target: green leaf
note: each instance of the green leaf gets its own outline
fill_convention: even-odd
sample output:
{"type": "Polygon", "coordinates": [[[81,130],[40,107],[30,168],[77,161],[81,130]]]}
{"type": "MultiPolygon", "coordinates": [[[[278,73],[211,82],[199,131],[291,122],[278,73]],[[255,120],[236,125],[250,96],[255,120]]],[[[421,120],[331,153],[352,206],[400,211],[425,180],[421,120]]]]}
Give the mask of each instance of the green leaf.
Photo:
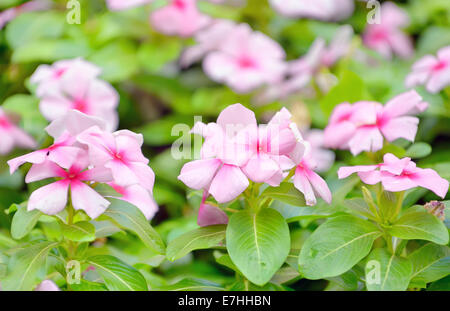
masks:
{"type": "Polygon", "coordinates": [[[9,262],[8,267],[9,274],[7,276],[2,282],[2,286],[3,290],[26,291],[32,290],[38,284],[38,273],[45,265],[47,256],[50,250],[58,246],[59,242],[40,242],[22,249],[15,253],[9,262]]]}
{"type": "Polygon", "coordinates": [[[71,290],[76,291],[107,291],[107,289],[105,285],[101,283],[94,282],[82,279],[80,280],[80,284],[71,284],[70,286],[71,290]]]}
{"type": "Polygon", "coordinates": [[[168,63],[177,59],[180,53],[182,47],[181,45],[181,41],[177,39],[168,39],[158,43],[154,42],[149,42],[141,45],[138,51],[137,56],[140,63],[144,68],[150,72],[154,73],[159,71],[168,63]]]}
{"type": "Polygon", "coordinates": [[[106,216],[117,222],[120,226],[133,232],[140,238],[145,245],[159,254],[165,254],[165,245],[158,233],[154,230],[140,210],[133,205],[121,200],[111,199],[111,204],[104,214],[106,216]]]}
{"type": "Polygon", "coordinates": [[[97,271],[103,279],[107,288],[111,291],[148,291],[146,280],[139,271],[115,257],[108,255],[99,255],[90,257],[86,261],[87,263],[95,267],[97,271]]]}
{"type": "Polygon", "coordinates": [[[230,256],[233,262],[246,277],[252,282],[258,285],[263,285],[268,282],[279,268],[281,267],[289,253],[290,243],[289,229],[287,224],[283,217],[276,211],[265,207],[256,214],[249,210],[245,210],[232,215],[229,221],[226,234],[227,248],[230,256]]]}
{"type": "Polygon", "coordinates": [[[412,271],[412,266],[411,261],[405,258],[401,258],[391,254],[386,249],[380,248],[375,248],[367,258],[367,263],[365,267],[366,279],[366,286],[369,291],[402,291],[407,290],[412,271]]]}
{"type": "Polygon", "coordinates": [[[204,249],[216,246],[225,238],[226,226],[224,225],[212,225],[214,226],[203,227],[184,234],[170,242],[167,247],[166,256],[169,260],[173,261],[182,257],[194,250],[200,249],[204,249]]]}
{"type": "Polygon", "coordinates": [[[331,89],[328,94],[324,96],[320,102],[320,106],[325,114],[329,117],[334,108],[338,105],[344,102],[354,103],[355,102],[366,99],[366,100],[370,100],[370,96],[365,88],[363,80],[356,74],[350,71],[345,71],[340,79],[338,84],[331,89]]]}
{"type": "Polygon", "coordinates": [[[38,220],[42,213],[38,210],[28,211],[26,206],[20,206],[16,205],[18,209],[14,216],[12,220],[11,227],[11,234],[13,238],[19,240],[26,236],[35,226],[38,220]]]}
{"type": "Polygon", "coordinates": [[[373,220],[375,217],[371,211],[365,200],[361,198],[351,198],[353,199],[346,200],[344,201],[344,205],[351,211],[357,214],[373,220]]]}
{"type": "Polygon", "coordinates": [[[83,221],[72,224],[73,225],[62,224],[62,232],[65,237],[66,238],[72,241],[81,242],[90,242],[95,240],[95,226],[87,221],[83,221]]]}
{"type": "Polygon", "coordinates": [[[129,78],[137,72],[139,68],[138,61],[136,55],[136,47],[131,41],[123,40],[113,41],[94,53],[89,59],[91,61],[103,69],[102,78],[110,82],[117,82],[125,80],[129,78]]]}
{"type": "Polygon", "coordinates": [[[64,15],[53,11],[46,12],[42,12],[36,13],[36,12],[21,14],[10,23],[6,29],[6,38],[9,45],[14,49],[33,41],[38,41],[43,38],[56,38],[62,35],[65,24],[64,15]]]}
{"type": "Polygon", "coordinates": [[[299,259],[299,269],[301,274],[310,279],[316,279],[327,278],[337,276],[349,270],[369,253],[375,239],[379,237],[381,233],[375,225],[365,220],[349,215],[343,215],[331,219],[324,223],[307,238],[300,252],[299,259]]]}
{"type": "Polygon", "coordinates": [[[439,244],[444,245],[449,242],[449,236],[448,231],[444,224],[435,216],[426,212],[421,206],[417,206],[408,209],[392,226],[386,228],[387,232],[393,236],[403,239],[411,240],[412,239],[417,239],[430,241],[439,244]]]}
{"type": "Polygon", "coordinates": [[[291,205],[296,206],[306,206],[306,202],[304,196],[300,191],[296,189],[292,183],[284,182],[278,187],[268,187],[262,192],[261,196],[271,198],[291,205]]]}
{"type": "Polygon", "coordinates": [[[423,246],[412,253],[408,257],[412,263],[413,267],[413,272],[411,278],[411,282],[409,287],[423,287],[428,283],[436,281],[445,277],[450,274],[450,249],[446,246],[441,246],[429,243],[423,246]]]}
{"type": "Polygon", "coordinates": [[[174,284],[166,286],[164,286],[156,288],[156,290],[161,291],[202,291],[209,290],[220,291],[224,290],[220,285],[210,282],[202,280],[188,279],[184,279],[174,284]]]}
{"type": "Polygon", "coordinates": [[[426,143],[422,142],[417,142],[412,145],[406,150],[405,157],[416,158],[423,158],[431,154],[432,149],[430,145],[426,143]]]}

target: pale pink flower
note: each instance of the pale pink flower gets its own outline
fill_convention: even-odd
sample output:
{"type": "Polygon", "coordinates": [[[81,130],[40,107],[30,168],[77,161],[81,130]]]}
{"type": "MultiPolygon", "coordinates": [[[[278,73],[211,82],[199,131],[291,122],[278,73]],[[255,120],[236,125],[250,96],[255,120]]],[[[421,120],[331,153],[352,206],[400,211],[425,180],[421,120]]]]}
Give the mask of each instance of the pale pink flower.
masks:
{"type": "Polygon", "coordinates": [[[80,134],[77,138],[79,142],[88,146],[91,163],[96,167],[104,167],[110,169],[114,179],[114,183],[123,187],[139,184],[150,192],[153,191],[155,176],[153,171],[148,164],[149,160],[142,154],[143,136],[132,132],[128,130],[123,130],[112,133],[102,131],[99,127],[95,126],[80,134]]]}
{"type": "Polygon", "coordinates": [[[35,190],[31,195],[28,202],[28,211],[37,209],[46,214],[53,215],[62,211],[66,207],[69,188],[71,193],[71,201],[75,210],[84,210],[88,216],[94,219],[100,215],[106,210],[110,203],[87,184],[91,182],[110,182],[112,178],[110,170],[103,168],[98,168],[88,169],[89,163],[88,155],[83,149],[79,149],[77,160],[67,171],[50,161],[45,161],[44,163],[33,165],[26,177],[26,182],[29,183],[50,178],[58,178],[58,181],[52,183],[35,190]]]}
{"type": "Polygon", "coordinates": [[[187,67],[200,60],[208,53],[219,49],[223,42],[224,38],[232,32],[233,28],[237,26],[233,21],[222,19],[218,19],[213,21],[209,26],[199,31],[195,35],[195,40],[197,44],[193,46],[187,48],[183,53],[180,58],[180,65],[183,67],[187,67]]]}
{"type": "Polygon", "coordinates": [[[143,187],[138,184],[136,184],[125,187],[120,186],[113,183],[108,184],[118,193],[122,196],[116,198],[125,201],[137,207],[144,215],[148,219],[153,218],[155,214],[158,210],[158,206],[152,196],[152,193],[143,187]]]}
{"type": "Polygon", "coordinates": [[[309,18],[328,21],[338,21],[350,17],[354,10],[354,0],[270,0],[270,3],[274,9],[284,16],[295,18],[309,18]]]}
{"type": "Polygon", "coordinates": [[[73,83],[74,79],[82,75],[85,80],[96,78],[101,74],[101,69],[95,65],[80,58],[76,58],[74,59],[57,61],[51,65],[44,64],[39,66],[30,78],[30,82],[37,85],[36,94],[38,97],[42,97],[47,94],[58,93],[60,89],[63,80],[69,80],[69,83],[73,83]]]}
{"type": "Polygon", "coordinates": [[[409,158],[400,159],[389,153],[384,155],[384,163],[373,165],[346,167],[341,167],[338,172],[339,179],[345,178],[354,173],[358,173],[358,175],[364,183],[373,185],[381,182],[385,190],[393,192],[403,191],[417,187],[422,187],[430,190],[444,199],[449,188],[449,182],[445,179],[439,176],[437,172],[431,169],[424,169],[416,167],[416,164],[409,158]]]}
{"type": "Polygon", "coordinates": [[[53,281],[49,280],[44,280],[33,290],[36,291],[61,291],[60,289],[53,281]]]}
{"type": "Polygon", "coordinates": [[[368,24],[363,35],[364,44],[368,47],[378,52],[386,58],[390,59],[394,53],[395,54],[402,58],[408,58],[413,55],[414,51],[411,38],[402,31],[403,28],[407,27],[410,23],[409,17],[405,11],[392,2],[386,2],[382,4],[380,13],[381,21],[380,23],[368,24]]]}
{"type": "Polygon", "coordinates": [[[209,195],[207,191],[204,191],[201,204],[200,205],[198,214],[197,223],[199,226],[204,227],[213,225],[226,224],[228,223],[228,217],[224,211],[217,207],[206,203],[206,200],[209,195]]]}
{"type": "Polygon", "coordinates": [[[413,65],[411,73],[407,76],[405,84],[408,88],[420,85],[425,85],[427,90],[431,93],[438,93],[447,86],[450,85],[450,46],[442,48],[437,52],[437,58],[431,55],[427,55],[422,58],[413,65]]]}
{"type": "Polygon", "coordinates": [[[30,149],[36,148],[36,143],[34,139],[13,123],[3,109],[0,106],[0,154],[3,155],[10,153],[15,147],[30,149]]]}
{"type": "Polygon", "coordinates": [[[169,4],[153,12],[150,17],[151,23],[156,30],[167,35],[177,35],[183,37],[187,37],[191,36],[211,22],[211,18],[208,16],[203,14],[198,10],[196,0],[170,0],[169,4]]]}
{"type": "Polygon", "coordinates": [[[321,197],[326,203],[331,204],[332,198],[331,192],[327,184],[314,170],[316,168],[317,164],[311,151],[311,146],[307,141],[302,144],[306,146],[306,150],[302,149],[299,144],[291,153],[290,157],[296,165],[295,173],[293,180],[295,188],[296,188],[304,194],[307,205],[314,206],[317,202],[317,197],[321,197]]]}
{"type": "Polygon", "coordinates": [[[291,115],[287,109],[285,107],[277,113],[267,125],[253,126],[247,128],[240,134],[245,136],[245,150],[249,150],[249,157],[248,161],[242,168],[243,172],[254,182],[265,182],[272,186],[278,186],[285,176],[284,171],[290,169],[296,165],[287,157],[299,143],[297,139],[295,131],[298,131],[295,124],[291,122],[291,115]]]}
{"type": "Polygon", "coordinates": [[[74,109],[89,115],[95,116],[106,121],[108,130],[113,130],[117,128],[118,124],[118,117],[116,109],[119,101],[119,97],[116,91],[111,85],[104,81],[92,78],[77,70],[70,75],[70,79],[62,79],[56,92],[47,93],[42,97],[39,108],[44,117],[50,121],[63,117],[68,111],[74,109]]]}
{"type": "Polygon", "coordinates": [[[76,145],[76,136],[85,130],[93,126],[98,126],[103,129],[105,128],[104,122],[100,119],[86,115],[76,110],[71,110],[64,116],[52,122],[46,129],[47,133],[55,139],[54,143],[49,147],[12,159],[8,163],[12,175],[23,163],[41,164],[47,160],[51,161],[66,169],[70,168],[76,159],[79,151],[79,146],[76,145]]]}
{"type": "Polygon", "coordinates": [[[281,81],[285,72],[286,66],[284,61],[285,53],[279,44],[260,32],[253,32],[251,28],[246,24],[241,24],[237,26],[225,37],[219,50],[209,53],[206,57],[203,63],[203,67],[206,74],[212,79],[217,82],[226,84],[235,91],[239,93],[245,93],[264,85],[281,81]]]}
{"type": "Polygon", "coordinates": [[[35,1],[30,1],[18,6],[0,12],[0,30],[9,22],[11,21],[21,14],[27,12],[47,10],[52,6],[51,2],[46,0],[33,0],[35,1]]]}
{"type": "Polygon", "coordinates": [[[422,97],[416,91],[410,91],[399,95],[392,99],[385,105],[375,102],[358,102],[353,105],[346,103],[341,104],[336,107],[331,115],[329,124],[325,129],[325,146],[333,148],[350,149],[352,154],[356,155],[363,151],[379,151],[383,146],[383,136],[387,140],[391,142],[399,138],[402,138],[413,142],[417,133],[419,118],[410,115],[417,114],[424,111],[429,105],[422,101],[422,97]]]}
{"type": "Polygon", "coordinates": [[[135,7],[147,4],[153,1],[154,0],[108,0],[106,1],[108,9],[112,11],[117,11],[124,10],[135,7]]]}
{"type": "Polygon", "coordinates": [[[202,155],[207,158],[186,163],[183,167],[178,178],[190,188],[198,190],[206,190],[220,203],[228,202],[234,199],[238,196],[248,187],[249,183],[247,177],[242,171],[240,167],[247,162],[249,154],[242,145],[238,144],[236,140],[238,136],[239,132],[250,126],[256,126],[256,120],[254,113],[239,104],[235,104],[230,106],[223,110],[219,116],[216,124],[203,125],[199,124],[194,127],[196,133],[206,135],[205,142],[202,148],[202,155]],[[204,132],[200,131],[210,128],[204,132]]]}

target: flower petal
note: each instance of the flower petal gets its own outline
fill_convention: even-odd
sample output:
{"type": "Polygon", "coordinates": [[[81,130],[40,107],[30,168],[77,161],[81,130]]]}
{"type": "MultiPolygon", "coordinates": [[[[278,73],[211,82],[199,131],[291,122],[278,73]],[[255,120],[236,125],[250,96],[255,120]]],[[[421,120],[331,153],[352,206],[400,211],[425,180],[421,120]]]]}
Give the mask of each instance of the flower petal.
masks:
{"type": "Polygon", "coordinates": [[[31,195],[28,202],[28,211],[34,210],[36,209],[48,215],[54,215],[58,213],[63,210],[66,206],[67,202],[67,197],[69,186],[69,182],[66,180],[62,180],[42,187],[34,191],[31,195]]]}
{"type": "Polygon", "coordinates": [[[231,165],[223,165],[219,170],[213,180],[210,187],[209,191],[214,198],[220,203],[225,203],[230,201],[234,199],[238,196],[248,187],[249,183],[248,179],[239,167],[231,165]]]}
{"type": "Polygon", "coordinates": [[[71,197],[73,206],[75,210],[84,210],[90,218],[95,219],[105,211],[111,203],[104,198],[90,187],[83,183],[78,181],[71,182],[71,197]]]}
{"type": "Polygon", "coordinates": [[[206,159],[202,160],[198,160],[186,163],[181,170],[180,174],[177,178],[180,180],[186,185],[191,188],[198,190],[203,189],[207,189],[210,185],[215,175],[221,164],[222,164],[220,160],[214,159],[206,159]]]}

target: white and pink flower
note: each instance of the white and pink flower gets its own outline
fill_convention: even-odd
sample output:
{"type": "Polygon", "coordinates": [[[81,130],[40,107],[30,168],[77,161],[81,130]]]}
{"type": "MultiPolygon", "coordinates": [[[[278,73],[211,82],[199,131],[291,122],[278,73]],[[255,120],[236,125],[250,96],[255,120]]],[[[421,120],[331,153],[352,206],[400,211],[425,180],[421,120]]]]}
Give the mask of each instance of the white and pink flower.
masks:
{"type": "Polygon", "coordinates": [[[211,18],[198,10],[196,0],[170,0],[168,5],[154,11],[150,17],[150,21],[153,27],[159,32],[169,35],[175,35],[183,37],[188,37],[193,35],[211,22],[211,18]]]}
{"type": "Polygon", "coordinates": [[[119,101],[119,97],[115,89],[108,83],[97,78],[101,72],[100,68],[92,64],[81,59],[76,59],[72,60],[66,60],[57,62],[51,66],[45,65],[40,65],[31,78],[31,82],[37,85],[36,95],[41,99],[40,104],[40,108],[41,112],[47,120],[52,121],[62,117],[69,111],[73,109],[105,120],[108,130],[115,130],[118,125],[118,117],[116,109],[119,101]]]}
{"type": "Polygon", "coordinates": [[[36,143],[34,139],[24,131],[17,126],[11,119],[5,111],[0,107],[0,154],[3,155],[10,153],[15,147],[30,149],[36,148],[36,143]]]}
{"type": "Polygon", "coordinates": [[[427,55],[422,58],[413,65],[411,73],[407,77],[405,82],[406,86],[410,88],[419,85],[424,85],[429,93],[438,93],[446,87],[450,85],[450,46],[442,48],[437,52],[437,56],[427,55]]]}
{"type": "Polygon", "coordinates": [[[106,130],[105,122],[100,119],[86,115],[76,110],[70,110],[68,113],[52,122],[46,130],[55,140],[54,144],[47,148],[8,161],[12,174],[20,166],[27,162],[33,164],[26,177],[25,181],[29,183],[54,177],[56,181],[38,189],[32,193],[28,202],[28,210],[39,210],[46,214],[53,215],[58,213],[66,207],[70,190],[71,202],[75,210],[84,210],[87,215],[93,219],[100,216],[111,203],[92,188],[95,183],[102,183],[112,185],[120,195],[119,199],[129,202],[140,209],[147,219],[152,218],[157,210],[157,206],[153,198],[154,174],[141,150],[143,137],[130,131],[122,131],[111,133],[106,130]]]}
{"type": "Polygon", "coordinates": [[[395,54],[402,58],[408,58],[413,55],[414,51],[411,38],[403,32],[403,29],[409,25],[410,23],[409,17],[405,11],[392,2],[386,2],[382,4],[380,14],[381,22],[379,23],[368,24],[363,35],[363,41],[366,46],[376,51],[389,60],[395,54]]]}
{"type": "Polygon", "coordinates": [[[226,84],[235,91],[239,93],[246,93],[266,84],[276,83],[282,80],[284,74],[286,69],[285,56],[285,52],[279,44],[260,32],[255,32],[246,24],[240,24],[232,29],[224,38],[218,50],[208,53],[203,63],[203,67],[206,74],[212,79],[217,82],[226,84]]]}

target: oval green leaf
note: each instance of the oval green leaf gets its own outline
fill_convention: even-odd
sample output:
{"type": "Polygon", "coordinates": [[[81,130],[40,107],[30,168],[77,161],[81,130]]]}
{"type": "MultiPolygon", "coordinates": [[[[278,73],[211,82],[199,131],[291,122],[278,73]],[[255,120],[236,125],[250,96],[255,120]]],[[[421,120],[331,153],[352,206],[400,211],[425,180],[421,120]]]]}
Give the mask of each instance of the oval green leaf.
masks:
{"type": "Polygon", "coordinates": [[[369,253],[373,243],[381,234],[377,227],[368,221],[349,215],[343,215],[331,219],[323,224],[308,237],[303,246],[300,252],[299,259],[299,270],[301,274],[310,279],[317,279],[333,277],[337,276],[349,270],[369,253]]]}
{"type": "Polygon", "coordinates": [[[266,208],[261,210],[256,214],[247,209],[231,216],[226,232],[227,248],[230,256],[233,262],[245,276],[249,280],[258,285],[263,285],[270,281],[275,272],[281,267],[289,253],[290,247],[290,239],[288,226],[284,218],[275,209],[266,208]]]}

